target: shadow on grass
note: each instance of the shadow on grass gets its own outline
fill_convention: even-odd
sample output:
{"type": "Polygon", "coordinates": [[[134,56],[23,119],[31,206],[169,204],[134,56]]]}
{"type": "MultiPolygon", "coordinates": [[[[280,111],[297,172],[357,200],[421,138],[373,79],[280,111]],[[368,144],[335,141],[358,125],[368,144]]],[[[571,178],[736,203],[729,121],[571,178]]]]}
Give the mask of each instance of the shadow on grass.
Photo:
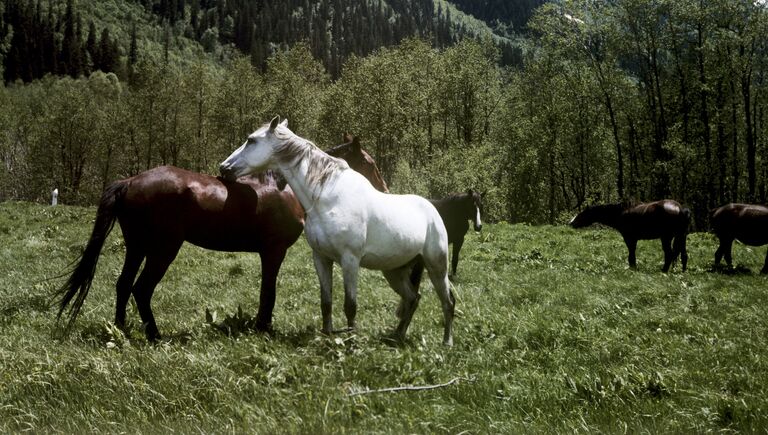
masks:
{"type": "Polygon", "coordinates": [[[717,273],[730,276],[751,276],[756,274],[745,266],[741,265],[736,265],[735,267],[719,264],[721,265],[713,265],[707,270],[713,273],[717,273]]]}
{"type": "MultiPolygon", "coordinates": [[[[129,322],[126,326],[126,331],[122,330],[112,323],[107,321],[87,323],[81,328],[77,334],[78,339],[86,343],[89,343],[96,347],[121,347],[128,345],[138,347],[164,345],[172,345],[176,344],[183,345],[188,344],[196,338],[195,334],[190,331],[161,332],[161,336],[158,340],[153,342],[146,339],[144,329],[142,325],[136,326],[129,322]]],[[[67,335],[67,331],[63,331],[63,336],[67,335]]]]}
{"type": "Polygon", "coordinates": [[[261,335],[268,336],[270,339],[288,343],[295,346],[305,346],[320,333],[311,327],[306,328],[302,330],[286,332],[274,329],[271,324],[265,328],[257,325],[256,317],[250,313],[244,312],[239,305],[236,314],[226,314],[223,319],[219,319],[216,313],[212,313],[206,308],[206,323],[214,334],[223,337],[237,337],[243,335],[247,336],[252,335],[261,335]]]}

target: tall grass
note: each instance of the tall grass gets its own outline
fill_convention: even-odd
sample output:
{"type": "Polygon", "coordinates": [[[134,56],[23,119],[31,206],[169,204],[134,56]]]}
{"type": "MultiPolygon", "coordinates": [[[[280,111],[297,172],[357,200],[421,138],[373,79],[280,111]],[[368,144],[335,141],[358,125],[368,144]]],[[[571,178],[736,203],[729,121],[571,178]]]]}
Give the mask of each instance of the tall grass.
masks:
{"type": "MultiPolygon", "coordinates": [[[[152,306],[165,341],[154,346],[145,342],[136,311],[129,305],[130,338],[113,329],[114,284],[122,264],[123,248],[119,228],[107,240],[93,288],[70,336],[53,338],[55,312],[49,305],[49,294],[64,278],[55,279],[79,253],[91,230],[94,208],[48,207],[23,203],[1,203],[0,212],[0,432],[257,432],[262,433],[355,432],[654,432],[761,431],[768,427],[768,366],[765,277],[758,275],[766,249],[734,245],[735,271],[729,274],[710,271],[716,241],[710,234],[689,235],[689,272],[661,273],[662,253],[658,241],[639,242],[637,272],[626,268],[626,249],[618,234],[609,230],[499,224],[485,226],[481,234],[468,234],[454,287],[458,298],[454,348],[441,346],[441,311],[428,283],[405,344],[393,345],[385,337],[395,325],[396,296],[378,272],[365,271],[360,278],[358,331],[328,337],[320,334],[319,286],[303,238],[291,249],[280,274],[273,335],[250,333],[244,321],[257,310],[260,277],[256,255],[213,252],[186,245],[156,291],[152,306]],[[423,391],[352,393],[409,385],[438,385],[456,379],[452,385],[423,391]]],[[[344,324],[341,282],[336,268],[334,311],[337,323],[344,324]]]]}

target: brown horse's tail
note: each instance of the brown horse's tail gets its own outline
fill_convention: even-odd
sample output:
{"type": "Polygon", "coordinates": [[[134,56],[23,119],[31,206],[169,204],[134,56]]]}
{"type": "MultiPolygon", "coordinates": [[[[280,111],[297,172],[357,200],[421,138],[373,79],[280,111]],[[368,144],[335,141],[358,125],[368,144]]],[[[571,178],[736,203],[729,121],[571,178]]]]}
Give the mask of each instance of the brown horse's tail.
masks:
{"type": "Polygon", "coordinates": [[[686,246],[687,236],[690,226],[691,216],[691,212],[689,208],[683,206],[682,211],[682,222],[680,230],[674,238],[673,252],[675,253],[675,258],[679,253],[681,260],[682,270],[685,271],[687,266],[687,259],[688,259],[686,246]]]}
{"type": "Polygon", "coordinates": [[[690,226],[692,214],[692,213],[690,209],[686,207],[682,207],[682,214],[684,218],[684,230],[687,235],[690,226]]]}
{"type": "Polygon", "coordinates": [[[68,313],[68,320],[65,329],[69,329],[78,315],[84,300],[87,295],[92,283],[101,250],[106,239],[113,227],[123,199],[127,190],[127,184],[119,181],[108,186],[103,193],[98,207],[95,221],[91,236],[77,264],[71,272],[70,276],[64,285],[57,290],[54,295],[54,303],[58,303],[59,309],[57,316],[57,323],[61,320],[62,315],[70,302],[74,299],[68,313]]]}
{"type": "Polygon", "coordinates": [[[419,254],[416,258],[413,263],[413,268],[410,275],[410,281],[413,287],[414,292],[418,293],[423,273],[425,267],[423,258],[419,254]]]}

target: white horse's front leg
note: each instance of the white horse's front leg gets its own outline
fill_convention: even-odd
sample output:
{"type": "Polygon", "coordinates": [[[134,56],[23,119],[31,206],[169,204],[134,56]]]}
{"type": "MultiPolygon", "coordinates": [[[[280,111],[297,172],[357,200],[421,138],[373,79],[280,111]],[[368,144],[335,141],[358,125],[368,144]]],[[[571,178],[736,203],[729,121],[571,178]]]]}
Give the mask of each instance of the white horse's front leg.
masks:
{"type": "Polygon", "coordinates": [[[316,251],[313,251],[313,258],[316,271],[319,279],[321,294],[321,310],[323,321],[322,333],[331,334],[333,330],[332,325],[332,276],[333,260],[323,256],[316,251]]]}
{"type": "Polygon", "coordinates": [[[359,270],[359,258],[352,255],[347,255],[342,258],[341,268],[342,267],[345,295],[345,300],[344,309],[349,329],[354,329],[357,306],[356,298],[359,270]]]}

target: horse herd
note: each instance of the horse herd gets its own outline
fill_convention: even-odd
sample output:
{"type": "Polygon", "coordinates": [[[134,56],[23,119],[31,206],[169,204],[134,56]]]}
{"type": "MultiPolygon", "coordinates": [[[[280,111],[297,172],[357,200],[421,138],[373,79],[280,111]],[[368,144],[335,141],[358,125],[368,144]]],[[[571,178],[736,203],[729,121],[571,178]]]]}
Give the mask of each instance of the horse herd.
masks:
{"type": "MultiPolygon", "coordinates": [[[[419,301],[419,286],[425,268],[437,294],[444,316],[443,344],[451,346],[455,300],[449,284],[448,245],[454,244],[449,273],[455,275],[464,236],[472,219],[476,231],[481,230],[482,194],[472,190],[437,200],[428,200],[416,195],[391,195],[372,158],[361,147],[358,139],[346,134],[344,143],[324,152],[312,143],[288,130],[287,120],[277,117],[257,130],[220,165],[220,178],[167,166],[155,168],[108,185],[101,198],[92,232],[81,257],[64,284],[56,293],[59,307],[57,320],[68,310],[67,329],[74,323],[91,286],[102,247],[115,222],[119,223],[125,243],[125,261],[116,285],[115,325],[125,330],[126,304],[132,294],[149,341],[160,339],[150,302],[155,289],[185,241],[210,250],[258,253],[263,269],[256,329],[270,331],[275,300],[277,275],[288,250],[304,232],[313,253],[313,259],[321,290],[322,332],[334,333],[332,318],[332,265],[341,265],[344,290],[344,311],[349,329],[355,328],[357,283],[359,267],[381,270],[389,285],[400,295],[394,339],[403,340],[419,301]]],[[[602,205],[587,208],[570,222],[575,229],[599,222],[619,230],[629,250],[629,265],[634,268],[636,240],[660,238],[665,254],[664,272],[679,254],[684,271],[687,263],[686,241],[690,212],[675,201],[667,200],[633,206],[602,205]]],[[[768,244],[768,209],[761,206],[730,204],[714,211],[711,222],[721,243],[715,256],[718,263],[723,255],[731,266],[731,245],[734,239],[753,245],[768,244]]],[[[762,272],[768,272],[768,258],[762,272]]]]}
{"type": "MultiPolygon", "coordinates": [[[[569,222],[573,228],[582,228],[595,223],[600,223],[616,229],[622,236],[629,251],[628,260],[630,268],[636,268],[636,258],[635,253],[638,240],[661,239],[665,259],[662,271],[666,272],[679,255],[684,272],[687,265],[686,239],[690,221],[690,210],[673,200],[666,199],[658,201],[633,205],[623,204],[598,205],[588,207],[569,222]]],[[[719,266],[721,260],[724,256],[728,268],[732,267],[732,245],[734,240],[753,246],[760,246],[768,243],[768,207],[760,205],[731,203],[710,211],[710,222],[712,231],[719,240],[719,246],[715,253],[715,267],[719,266]]],[[[768,253],[761,273],[768,273],[768,253]]]]}

